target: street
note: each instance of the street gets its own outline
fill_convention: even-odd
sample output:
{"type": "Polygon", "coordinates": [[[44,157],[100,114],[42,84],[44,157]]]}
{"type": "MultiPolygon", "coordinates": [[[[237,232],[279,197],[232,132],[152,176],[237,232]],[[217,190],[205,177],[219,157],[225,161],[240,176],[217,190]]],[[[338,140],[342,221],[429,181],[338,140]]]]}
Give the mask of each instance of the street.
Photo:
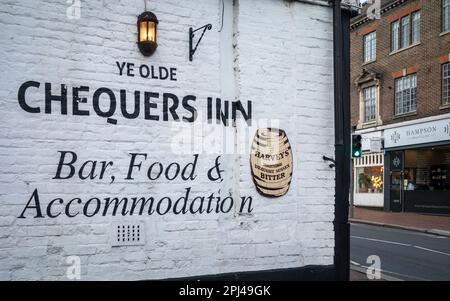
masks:
{"type": "Polygon", "coordinates": [[[372,265],[366,261],[370,255],[376,255],[380,257],[382,274],[402,280],[417,281],[450,281],[450,238],[409,231],[357,224],[352,224],[351,229],[351,263],[355,266],[362,268],[372,265]]]}

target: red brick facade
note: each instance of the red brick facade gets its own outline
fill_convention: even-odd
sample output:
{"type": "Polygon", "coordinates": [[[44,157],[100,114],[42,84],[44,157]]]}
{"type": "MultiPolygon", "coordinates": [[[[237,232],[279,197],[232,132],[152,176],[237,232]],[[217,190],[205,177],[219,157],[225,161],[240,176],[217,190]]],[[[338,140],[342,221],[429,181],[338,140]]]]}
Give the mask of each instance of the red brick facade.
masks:
{"type": "Polygon", "coordinates": [[[450,106],[442,105],[442,64],[450,62],[450,33],[442,33],[442,0],[411,0],[395,1],[382,1],[382,10],[381,19],[362,22],[364,15],[352,19],[351,38],[351,76],[352,82],[351,93],[352,115],[352,126],[357,126],[360,119],[360,93],[361,83],[366,81],[360,79],[364,69],[366,74],[376,74],[379,87],[379,115],[382,121],[375,125],[385,125],[442,114],[450,113],[450,106]],[[419,10],[421,11],[421,35],[419,44],[391,53],[391,23],[403,17],[419,10]],[[417,73],[417,112],[399,116],[395,116],[395,79],[410,74],[417,73]],[[376,52],[376,61],[365,64],[363,60],[364,50],[364,35],[373,31],[377,31],[376,52]],[[394,4],[398,4],[390,9],[386,8],[394,4]]]}

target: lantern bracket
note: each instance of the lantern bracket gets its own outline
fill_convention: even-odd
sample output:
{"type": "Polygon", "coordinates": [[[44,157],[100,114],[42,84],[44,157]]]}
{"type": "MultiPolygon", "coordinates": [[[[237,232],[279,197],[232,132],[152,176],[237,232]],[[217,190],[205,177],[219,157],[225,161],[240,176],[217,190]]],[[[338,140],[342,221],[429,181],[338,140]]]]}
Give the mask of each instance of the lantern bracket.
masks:
{"type": "Polygon", "coordinates": [[[212,29],[212,25],[210,24],[208,24],[194,30],[191,26],[189,29],[189,60],[191,61],[193,60],[193,56],[197,49],[206,31],[206,30],[210,30],[212,29]],[[196,32],[201,30],[203,30],[200,37],[197,42],[195,46],[194,48],[193,46],[193,40],[196,32]]]}
{"type": "Polygon", "coordinates": [[[331,162],[332,163],[328,166],[331,168],[335,168],[336,164],[336,160],[328,157],[327,156],[323,156],[323,160],[327,162],[331,162]]]}

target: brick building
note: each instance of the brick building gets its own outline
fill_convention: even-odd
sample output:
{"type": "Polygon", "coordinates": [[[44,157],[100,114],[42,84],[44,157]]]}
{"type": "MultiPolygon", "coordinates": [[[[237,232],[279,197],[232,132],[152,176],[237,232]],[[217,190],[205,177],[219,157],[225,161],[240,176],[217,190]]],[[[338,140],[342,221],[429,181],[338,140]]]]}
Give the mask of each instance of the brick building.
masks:
{"type": "Polygon", "coordinates": [[[382,0],[380,5],[370,3],[364,6],[360,15],[351,20],[351,85],[352,123],[354,134],[362,135],[363,157],[354,159],[354,204],[361,206],[382,207],[386,210],[450,214],[450,0],[382,0]]]}

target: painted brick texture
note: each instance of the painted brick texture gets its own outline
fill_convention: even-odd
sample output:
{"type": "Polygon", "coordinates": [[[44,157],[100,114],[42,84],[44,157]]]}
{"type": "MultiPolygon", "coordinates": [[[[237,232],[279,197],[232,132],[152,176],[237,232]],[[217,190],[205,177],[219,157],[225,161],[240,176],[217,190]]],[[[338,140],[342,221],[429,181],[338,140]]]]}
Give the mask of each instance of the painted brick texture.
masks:
{"type": "MultiPolygon", "coordinates": [[[[219,34],[222,1],[211,0],[189,1],[166,0],[149,2],[147,7],[159,17],[158,50],[150,59],[139,54],[136,43],[136,16],[144,10],[143,1],[81,1],[81,19],[67,19],[67,3],[54,0],[1,1],[0,16],[0,60],[2,68],[0,74],[0,269],[0,280],[66,280],[67,256],[80,256],[82,280],[125,280],[158,279],[233,272],[332,264],[334,251],[334,172],[322,159],[323,155],[334,156],[332,9],[324,6],[274,0],[253,0],[225,1],[229,13],[224,16],[224,33],[219,34]],[[187,124],[117,117],[117,125],[111,124],[92,113],[88,116],[73,116],[71,104],[72,87],[90,86],[89,96],[96,88],[109,87],[119,96],[119,89],[127,89],[127,101],[132,99],[134,90],[197,96],[200,117],[195,123],[207,130],[212,126],[204,122],[207,97],[218,97],[230,100],[253,101],[253,126],[239,122],[237,128],[217,126],[238,136],[238,142],[248,148],[258,126],[268,119],[286,131],[294,152],[294,175],[288,195],[276,199],[264,198],[256,192],[251,176],[248,154],[221,154],[222,182],[209,182],[206,173],[218,155],[210,152],[214,138],[203,143],[205,152],[174,152],[174,139],[187,124]],[[180,198],[188,186],[194,196],[221,192],[220,196],[252,196],[253,212],[238,215],[238,203],[229,214],[125,216],[121,214],[89,217],[80,215],[72,218],[62,215],[57,218],[34,218],[30,212],[24,220],[18,218],[36,187],[43,207],[53,199],[62,198],[66,201],[79,196],[84,202],[90,198],[146,196],[180,198]],[[61,149],[76,152],[80,163],[87,160],[114,161],[111,171],[117,177],[112,184],[110,178],[83,180],[77,177],[67,180],[54,179],[61,149]],[[158,161],[166,166],[175,160],[182,166],[193,161],[193,153],[200,153],[197,165],[198,177],[193,181],[148,180],[146,171],[151,163],[158,161]],[[177,68],[177,82],[118,75],[117,61],[177,68]],[[110,233],[112,225],[121,222],[143,222],[145,226],[145,244],[140,246],[112,247],[110,233]],[[61,83],[68,86],[68,115],[61,115],[59,103],[53,102],[55,114],[44,114],[45,83],[52,83],[52,93],[59,94],[61,83]],[[206,33],[191,63],[188,59],[188,28],[201,26],[210,22],[214,28],[206,33]],[[27,92],[30,105],[42,108],[40,114],[25,113],[18,104],[18,88],[26,81],[39,81],[42,85],[27,92]],[[123,176],[129,165],[130,153],[147,153],[147,159],[133,181],[125,180],[123,176]],[[223,37],[228,33],[233,44],[227,44],[223,37]]],[[[90,108],[93,97],[82,108],[90,108]]],[[[163,101],[159,98],[155,100],[160,109],[163,101]]],[[[56,204],[54,213],[64,208],[56,204]]]]}

